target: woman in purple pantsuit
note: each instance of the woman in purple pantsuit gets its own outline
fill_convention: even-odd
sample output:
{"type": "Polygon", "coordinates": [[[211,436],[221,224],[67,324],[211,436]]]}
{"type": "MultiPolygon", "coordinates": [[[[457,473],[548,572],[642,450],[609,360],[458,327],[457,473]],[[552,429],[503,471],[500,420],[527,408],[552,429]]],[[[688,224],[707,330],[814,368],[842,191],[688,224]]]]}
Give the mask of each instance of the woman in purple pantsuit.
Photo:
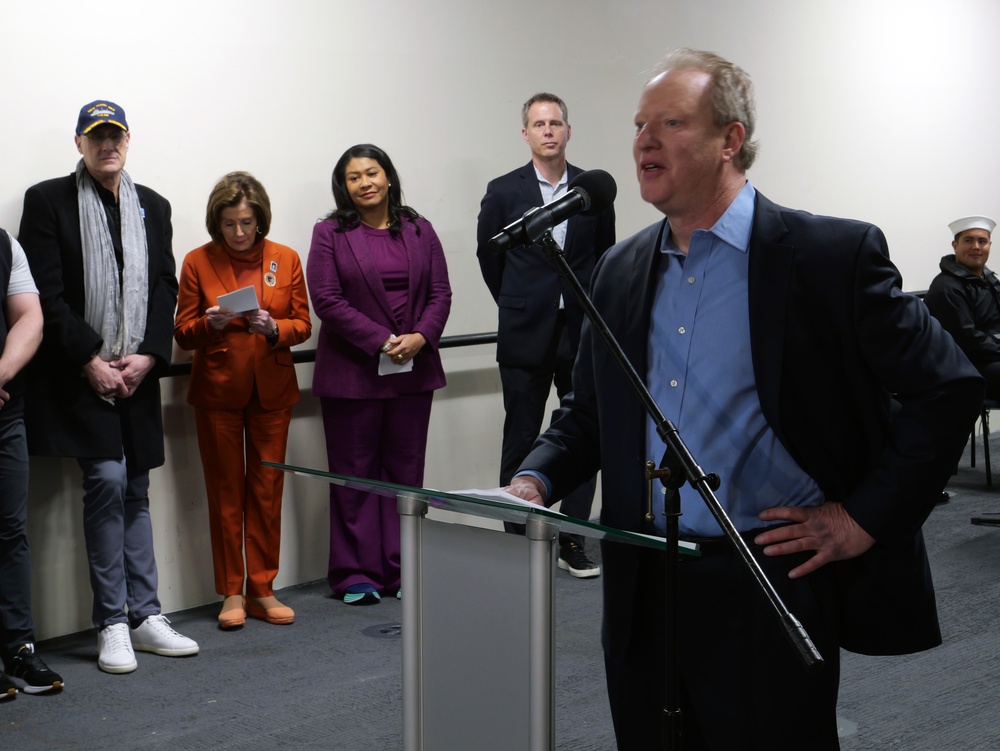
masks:
{"type": "MultiPolygon", "coordinates": [[[[422,486],[427,433],[433,391],[446,383],[437,347],[450,310],[451,292],[442,246],[430,223],[403,203],[398,176],[387,154],[376,146],[364,143],[347,150],[336,163],[331,181],[337,209],[315,226],[307,264],[307,283],[320,325],[312,392],[320,397],[330,472],[413,486],[422,486]]],[[[385,592],[398,595],[400,583],[399,521],[393,501],[331,484],[328,582],[334,594],[349,604],[375,604],[385,592]]]]}

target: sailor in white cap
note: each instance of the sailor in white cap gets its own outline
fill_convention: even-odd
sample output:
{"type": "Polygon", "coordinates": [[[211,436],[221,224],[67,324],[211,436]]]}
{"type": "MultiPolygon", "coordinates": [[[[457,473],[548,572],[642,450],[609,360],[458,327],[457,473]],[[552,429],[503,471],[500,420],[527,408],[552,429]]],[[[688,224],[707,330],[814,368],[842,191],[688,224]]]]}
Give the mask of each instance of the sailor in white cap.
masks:
{"type": "Polygon", "coordinates": [[[944,256],[940,262],[940,272],[932,282],[925,298],[926,305],[987,380],[987,397],[1000,399],[1000,281],[994,273],[986,267],[990,252],[992,232],[997,223],[989,217],[976,215],[963,217],[952,222],[948,226],[953,237],[952,246],[954,253],[944,256]]]}
{"type": "Polygon", "coordinates": [[[952,245],[955,252],[955,261],[977,276],[983,277],[986,262],[989,256],[992,232],[996,225],[996,221],[984,216],[967,216],[949,223],[949,228],[954,238],[952,245]]]}

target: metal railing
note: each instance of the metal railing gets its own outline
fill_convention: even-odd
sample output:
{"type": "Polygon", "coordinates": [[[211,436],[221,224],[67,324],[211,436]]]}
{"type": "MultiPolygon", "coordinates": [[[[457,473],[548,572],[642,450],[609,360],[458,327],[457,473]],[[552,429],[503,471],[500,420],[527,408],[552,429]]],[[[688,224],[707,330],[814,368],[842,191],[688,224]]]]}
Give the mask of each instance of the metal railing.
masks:
{"type": "MultiPolygon", "coordinates": [[[[438,345],[438,349],[444,349],[495,343],[497,339],[497,332],[486,332],[482,333],[459,335],[442,337],[438,345]]],[[[187,375],[191,373],[192,362],[188,361],[171,363],[165,377],[187,375]]],[[[292,350],[293,363],[306,363],[315,361],[316,349],[292,350]]]]}

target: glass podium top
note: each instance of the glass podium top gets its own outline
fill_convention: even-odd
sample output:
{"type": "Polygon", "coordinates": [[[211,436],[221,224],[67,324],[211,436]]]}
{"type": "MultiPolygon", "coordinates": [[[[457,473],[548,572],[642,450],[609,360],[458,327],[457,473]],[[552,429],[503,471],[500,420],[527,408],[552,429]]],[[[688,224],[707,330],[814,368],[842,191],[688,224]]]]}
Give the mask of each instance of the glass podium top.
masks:
{"type": "MultiPolygon", "coordinates": [[[[404,493],[427,502],[429,507],[493,520],[523,524],[531,517],[539,518],[556,526],[559,530],[593,539],[605,540],[664,550],[667,544],[663,537],[616,529],[588,521],[576,519],[538,505],[528,503],[496,489],[482,490],[441,491],[427,488],[419,488],[336,474],[320,470],[279,463],[264,461],[263,465],[302,476],[322,480],[326,482],[388,498],[394,498],[404,493]]],[[[681,554],[698,555],[696,545],[681,541],[680,550],[681,554]]]]}

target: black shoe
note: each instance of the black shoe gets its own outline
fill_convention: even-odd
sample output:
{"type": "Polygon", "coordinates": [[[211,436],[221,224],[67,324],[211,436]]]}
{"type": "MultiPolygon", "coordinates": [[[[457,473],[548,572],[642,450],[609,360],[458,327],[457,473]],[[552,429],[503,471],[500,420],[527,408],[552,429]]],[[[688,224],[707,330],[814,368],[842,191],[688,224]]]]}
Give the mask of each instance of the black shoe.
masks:
{"type": "Polygon", "coordinates": [[[0,672],[0,702],[16,699],[17,691],[17,687],[4,673],[0,672]]]}
{"type": "Polygon", "coordinates": [[[592,578],[600,575],[600,567],[587,557],[583,548],[575,542],[561,543],[558,564],[559,568],[566,570],[575,578],[592,578]]]}
{"type": "Polygon", "coordinates": [[[34,643],[29,643],[21,646],[10,658],[5,661],[5,671],[23,692],[29,694],[39,694],[58,691],[63,688],[63,680],[61,676],[48,668],[35,651],[34,643]]]}

